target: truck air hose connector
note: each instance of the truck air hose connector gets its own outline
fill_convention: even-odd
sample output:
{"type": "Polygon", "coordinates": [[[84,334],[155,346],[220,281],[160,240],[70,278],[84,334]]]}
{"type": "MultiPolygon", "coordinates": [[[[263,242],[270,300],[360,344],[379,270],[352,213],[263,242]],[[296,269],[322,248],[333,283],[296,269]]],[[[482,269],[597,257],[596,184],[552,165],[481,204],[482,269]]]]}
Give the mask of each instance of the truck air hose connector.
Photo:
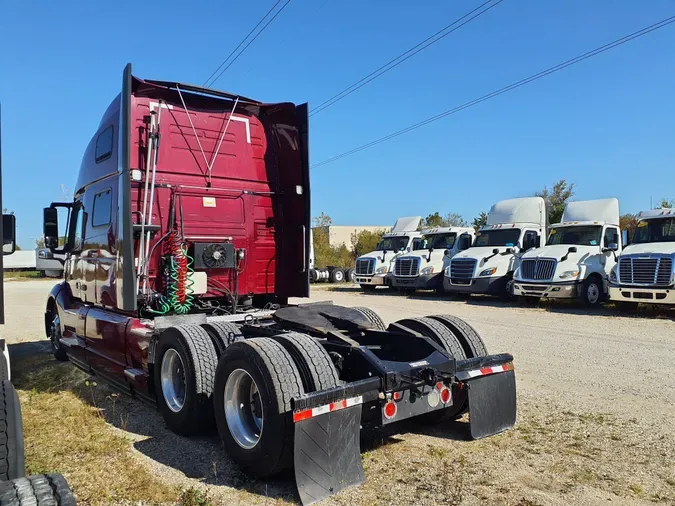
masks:
{"type": "Polygon", "coordinates": [[[168,257],[168,273],[166,287],[166,293],[168,304],[172,310],[178,314],[185,314],[193,307],[193,292],[192,288],[193,282],[190,275],[193,271],[192,267],[193,259],[187,255],[187,248],[178,231],[174,230],[169,237],[166,247],[166,253],[168,257]]]}

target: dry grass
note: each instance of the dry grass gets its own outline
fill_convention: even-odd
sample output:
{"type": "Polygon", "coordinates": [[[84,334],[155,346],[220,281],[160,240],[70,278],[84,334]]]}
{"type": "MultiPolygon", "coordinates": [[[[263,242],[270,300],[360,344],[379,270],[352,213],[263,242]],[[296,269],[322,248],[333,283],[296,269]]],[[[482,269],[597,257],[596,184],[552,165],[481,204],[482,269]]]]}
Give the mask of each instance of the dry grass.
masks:
{"type": "MultiPolygon", "coordinates": [[[[181,492],[174,487],[160,482],[132,455],[129,440],[107,424],[100,411],[83,400],[88,388],[85,375],[77,370],[70,364],[58,364],[49,356],[40,355],[16,360],[12,365],[16,375],[15,382],[19,392],[23,415],[27,471],[31,474],[58,472],[65,476],[76,494],[79,504],[88,505],[116,504],[141,501],[145,504],[174,503],[181,492]]],[[[182,504],[205,506],[209,503],[194,501],[182,504]]]]}

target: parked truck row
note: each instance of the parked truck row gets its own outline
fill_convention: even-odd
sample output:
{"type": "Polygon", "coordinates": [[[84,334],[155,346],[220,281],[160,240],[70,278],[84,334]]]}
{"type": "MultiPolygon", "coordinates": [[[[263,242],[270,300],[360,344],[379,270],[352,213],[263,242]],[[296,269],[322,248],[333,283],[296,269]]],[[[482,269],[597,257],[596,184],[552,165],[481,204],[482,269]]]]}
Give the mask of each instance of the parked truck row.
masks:
{"type": "Polygon", "coordinates": [[[622,309],[635,307],[640,302],[659,304],[675,304],[675,209],[659,209],[641,212],[633,238],[620,229],[619,201],[615,198],[569,202],[566,206],[560,223],[549,224],[545,200],[539,197],[506,199],[494,204],[487,215],[487,223],[478,230],[456,227],[429,229],[416,232],[419,222],[413,226],[386,262],[391,243],[382,242],[378,250],[356,258],[356,281],[364,291],[372,291],[378,286],[393,287],[405,293],[419,289],[431,289],[461,297],[477,294],[495,295],[507,300],[518,297],[531,301],[547,298],[575,298],[592,307],[610,300],[622,309]],[[414,243],[411,234],[418,234],[414,243]]]}

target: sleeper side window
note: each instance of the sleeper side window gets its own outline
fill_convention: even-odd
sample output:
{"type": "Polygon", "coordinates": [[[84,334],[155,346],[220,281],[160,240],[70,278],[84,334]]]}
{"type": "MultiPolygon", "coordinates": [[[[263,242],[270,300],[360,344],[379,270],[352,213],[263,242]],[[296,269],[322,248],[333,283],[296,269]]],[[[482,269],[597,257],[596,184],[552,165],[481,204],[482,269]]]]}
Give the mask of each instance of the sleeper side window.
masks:
{"type": "Polygon", "coordinates": [[[96,141],[95,158],[96,163],[101,162],[111,157],[113,146],[113,126],[111,125],[101,132],[98,136],[96,141]]]}

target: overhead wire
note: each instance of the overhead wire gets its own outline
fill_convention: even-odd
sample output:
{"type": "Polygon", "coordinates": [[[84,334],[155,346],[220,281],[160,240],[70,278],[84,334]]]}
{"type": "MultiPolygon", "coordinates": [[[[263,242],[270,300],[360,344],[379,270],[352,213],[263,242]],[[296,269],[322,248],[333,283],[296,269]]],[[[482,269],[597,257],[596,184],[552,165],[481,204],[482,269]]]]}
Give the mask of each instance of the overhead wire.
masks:
{"type": "Polygon", "coordinates": [[[604,45],[533,75],[458,106],[448,110],[363,145],[314,164],[311,168],[316,168],[333,162],[387,141],[458,112],[545,77],[568,67],[655,31],[675,22],[675,16],[672,16],[604,45]]]}
{"type": "MultiPolygon", "coordinates": [[[[219,79],[237,60],[247,49],[265,30],[286,7],[290,2],[292,0],[286,0],[286,1],[258,32],[241,50],[217,75],[208,85],[210,87],[214,85],[219,79]]],[[[274,8],[278,5],[279,0],[268,13],[263,18],[261,22],[265,19],[274,8]]],[[[259,26],[259,22],[253,30],[259,26]]],[[[244,40],[250,36],[250,32],[244,40]]]]}
{"type": "Polygon", "coordinates": [[[317,114],[330,107],[379,77],[388,72],[425,49],[446,37],[465,25],[484,14],[501,3],[504,0],[487,0],[479,6],[462,16],[421,42],[402,53],[351,85],[320,104],[310,111],[310,116],[317,114]],[[490,4],[486,9],[480,10],[490,4]]]}
{"type": "Polygon", "coordinates": [[[279,4],[280,4],[282,0],[278,0],[269,10],[258,22],[223,61],[212,73],[207,79],[202,86],[207,87],[208,83],[213,77],[227,62],[242,45],[279,4]]]}

